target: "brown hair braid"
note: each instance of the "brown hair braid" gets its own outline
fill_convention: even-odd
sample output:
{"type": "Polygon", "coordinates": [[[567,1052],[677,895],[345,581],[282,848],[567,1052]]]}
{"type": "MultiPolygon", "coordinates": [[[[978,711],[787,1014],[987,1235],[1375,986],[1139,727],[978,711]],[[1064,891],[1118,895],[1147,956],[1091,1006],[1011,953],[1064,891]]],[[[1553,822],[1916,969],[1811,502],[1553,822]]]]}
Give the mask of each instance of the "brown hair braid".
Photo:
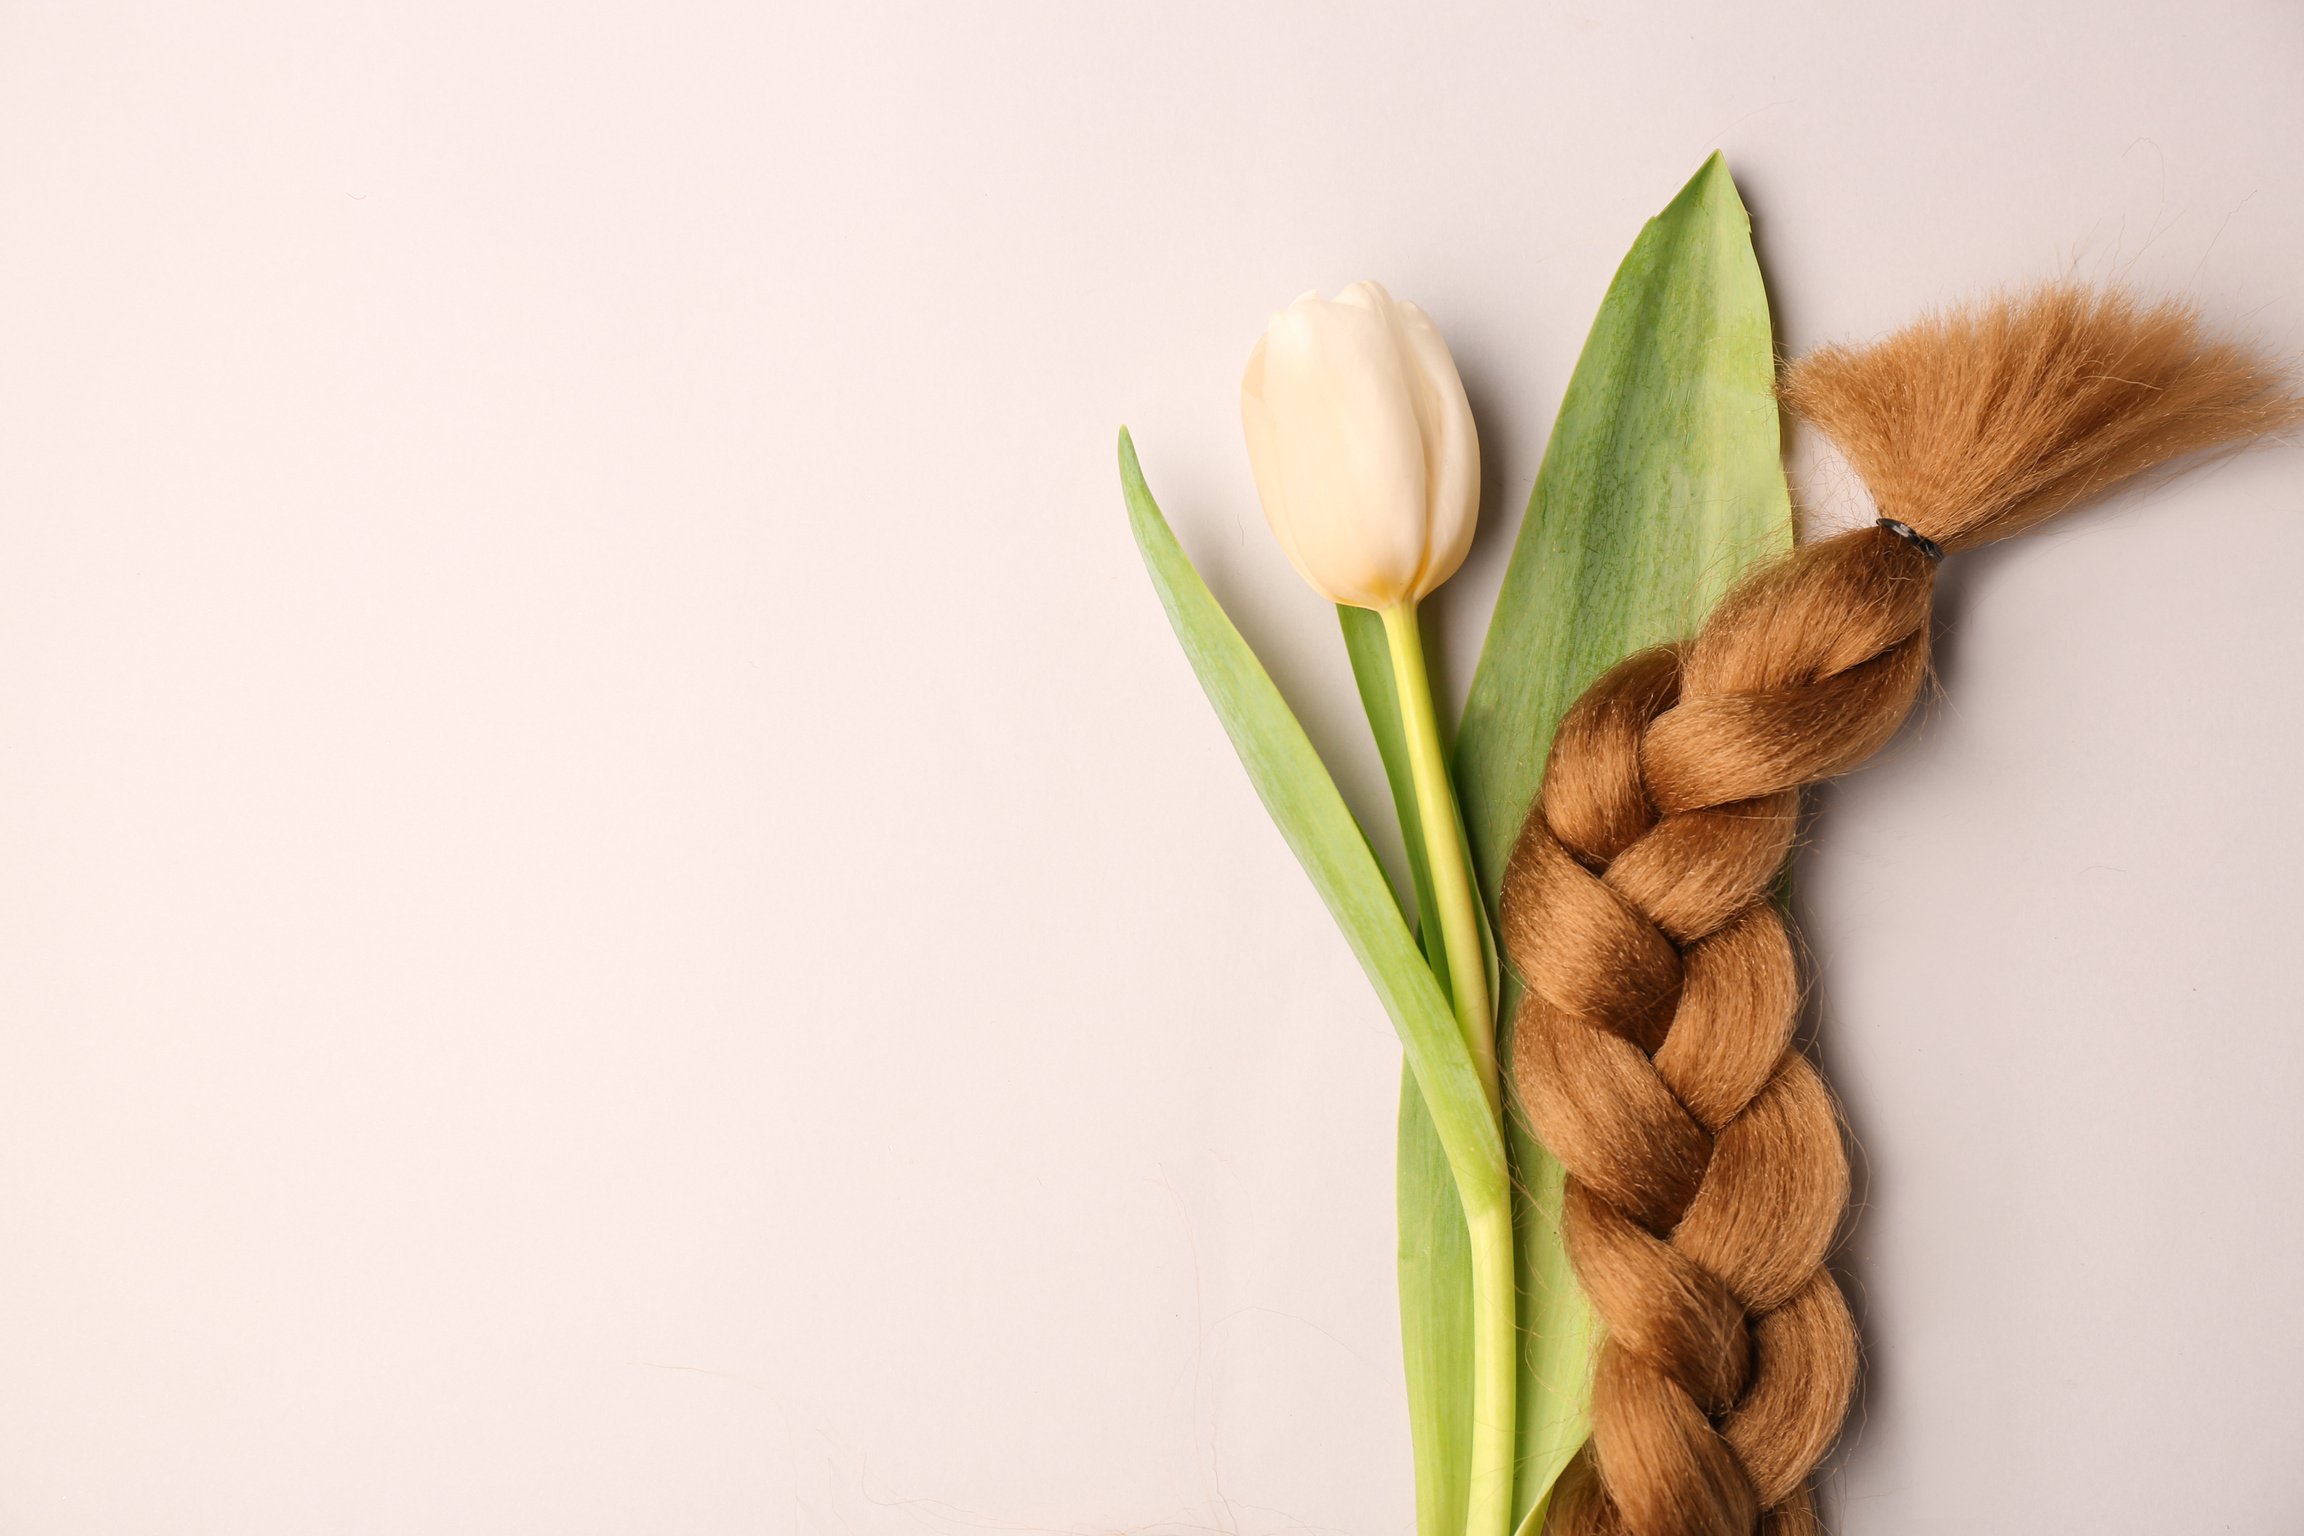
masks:
{"type": "Polygon", "coordinates": [[[1927,320],[1866,349],[1827,348],[1788,370],[1784,398],[1837,442],[1873,491],[1884,523],[1807,545],[1732,589],[1692,641],[1631,656],[1594,684],[1564,718],[1504,880],[1501,930],[1527,989],[1515,1017],[1512,1062],[1521,1105],[1569,1174],[1564,1219],[1570,1260],[1607,1330],[1593,1387],[1593,1437],[1557,1495],[1550,1529],[1578,1536],[1797,1536],[1817,1528],[1806,1481],[1841,1427],[1857,1368],[1854,1328],[1825,1260],[1847,1202],[1848,1172],[1831,1095],[1793,1041],[1800,987],[1787,927],[1770,894],[1795,832],[1800,787],[1853,768],[1895,735],[1926,677],[1936,546],[1957,551],[2017,532],[2163,460],[2275,429],[2301,414],[2284,375],[2240,348],[2205,337],[2191,309],[2064,286],[1927,320]]]}

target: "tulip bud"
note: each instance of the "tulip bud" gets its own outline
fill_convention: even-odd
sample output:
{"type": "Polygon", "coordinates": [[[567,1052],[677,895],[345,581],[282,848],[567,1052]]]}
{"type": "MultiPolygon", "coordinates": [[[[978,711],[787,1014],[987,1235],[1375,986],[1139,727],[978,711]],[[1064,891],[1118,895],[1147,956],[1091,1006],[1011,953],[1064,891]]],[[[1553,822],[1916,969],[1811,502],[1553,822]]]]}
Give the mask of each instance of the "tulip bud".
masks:
{"type": "Polygon", "coordinates": [[[1396,302],[1377,283],[1360,281],[1330,300],[1309,292],[1274,317],[1250,358],[1242,383],[1243,424],[1259,495],[1268,520],[1290,560],[1311,585],[1337,603],[1382,610],[1415,603],[1455,573],[1469,549],[1475,528],[1479,478],[1476,434],[1464,390],[1447,346],[1427,316],[1414,305],[1396,302]]]}

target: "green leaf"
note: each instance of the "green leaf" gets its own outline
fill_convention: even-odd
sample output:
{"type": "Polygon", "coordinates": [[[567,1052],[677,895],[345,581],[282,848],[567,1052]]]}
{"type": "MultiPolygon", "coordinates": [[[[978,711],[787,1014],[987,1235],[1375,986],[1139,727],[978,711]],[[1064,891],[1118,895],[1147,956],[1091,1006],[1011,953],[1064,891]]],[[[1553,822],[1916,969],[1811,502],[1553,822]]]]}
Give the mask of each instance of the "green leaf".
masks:
{"type": "MultiPolygon", "coordinates": [[[[1493,917],[1502,873],[1562,712],[1606,668],[1633,650],[1686,636],[1739,572],[1791,545],[1790,509],[1781,464],[1770,319],[1746,214],[1723,159],[1716,153],[1642,233],[1616,274],[1570,381],[1503,584],[1458,735],[1453,764],[1478,878],[1493,917]]],[[[1515,1521],[1535,1509],[1584,1437],[1595,1324],[1574,1282],[1558,1233],[1562,1172],[1514,1114],[1510,1133],[1523,1335],[1515,1521]]],[[[1519,988],[1507,975],[1499,1005],[1507,1021],[1519,988]]],[[[1403,1146],[1402,1168],[1424,1155],[1403,1146]]]]}
{"type": "Polygon", "coordinates": [[[1502,1198],[1506,1174],[1502,1139],[1445,995],[1419,950],[1380,865],[1315,750],[1271,680],[1191,565],[1145,485],[1132,443],[1124,430],[1119,441],[1120,467],[1131,526],[1170,623],[1267,810],[1334,917],[1394,1024],[1459,1191],[1476,1192],[1491,1202],[1502,1198]]]}
{"type": "Polygon", "coordinates": [[[1419,1536],[1462,1536],[1467,1508],[1473,1420],[1472,1280],[1469,1231],[1435,1128],[1411,1075],[1403,1069],[1397,1125],[1396,1182],[1397,1276],[1412,1437],[1419,1536]]]}

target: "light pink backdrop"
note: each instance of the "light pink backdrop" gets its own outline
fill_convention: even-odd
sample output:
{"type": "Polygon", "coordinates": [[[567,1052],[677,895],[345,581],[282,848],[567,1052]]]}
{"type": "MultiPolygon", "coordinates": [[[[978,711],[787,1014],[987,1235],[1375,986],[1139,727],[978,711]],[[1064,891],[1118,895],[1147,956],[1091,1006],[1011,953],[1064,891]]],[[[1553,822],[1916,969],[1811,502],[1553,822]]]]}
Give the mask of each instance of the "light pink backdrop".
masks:
{"type": "MultiPolygon", "coordinates": [[[[1389,1262],[1394,1043],[1348,956],[1251,794],[1165,630],[1122,527],[1111,441],[1125,419],[1182,533],[1372,817],[1384,805],[1331,620],[1266,539],[1236,436],[1235,374],[1267,311],[1306,287],[1377,275],[1440,319],[1463,362],[1488,454],[1487,531],[1439,614],[1449,687],[1459,692],[1560,392],[1612,268],[1642,222],[1716,146],[1743,179],[1789,344],[1874,332],[1950,295],[2071,270],[2183,291],[2291,351],[2304,337],[2304,13],[2291,3],[1239,5],[36,3],[0,3],[0,1527],[14,1536],[651,1536],[1045,1530],[1406,1535],[1410,1486],[1389,1262]]],[[[1874,1372],[1833,1496],[1847,1536],[2291,1530],[2304,1515],[2304,1136],[2295,954],[2304,854],[2298,630],[2304,455],[2275,449],[1960,566],[1947,607],[1946,696],[1882,764],[1831,795],[1799,879],[1823,996],[1824,1049],[1871,1174],[1854,1254],[1874,1372]]]]}

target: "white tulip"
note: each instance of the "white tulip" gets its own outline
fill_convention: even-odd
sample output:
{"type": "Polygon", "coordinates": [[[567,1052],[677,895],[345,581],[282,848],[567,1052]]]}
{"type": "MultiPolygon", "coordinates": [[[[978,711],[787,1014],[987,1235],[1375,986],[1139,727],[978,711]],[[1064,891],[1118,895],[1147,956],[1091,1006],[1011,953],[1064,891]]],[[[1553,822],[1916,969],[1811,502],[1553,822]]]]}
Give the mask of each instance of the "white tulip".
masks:
{"type": "Polygon", "coordinates": [[[1415,604],[1459,569],[1473,539],[1478,501],[1478,450],[1469,405],[1447,345],[1422,310],[1396,301],[1375,282],[1359,282],[1329,300],[1309,292],[1274,317],[1250,358],[1242,383],[1243,424],[1261,503],[1288,558],[1311,585],[1337,603],[1382,610],[1415,604]]]}

